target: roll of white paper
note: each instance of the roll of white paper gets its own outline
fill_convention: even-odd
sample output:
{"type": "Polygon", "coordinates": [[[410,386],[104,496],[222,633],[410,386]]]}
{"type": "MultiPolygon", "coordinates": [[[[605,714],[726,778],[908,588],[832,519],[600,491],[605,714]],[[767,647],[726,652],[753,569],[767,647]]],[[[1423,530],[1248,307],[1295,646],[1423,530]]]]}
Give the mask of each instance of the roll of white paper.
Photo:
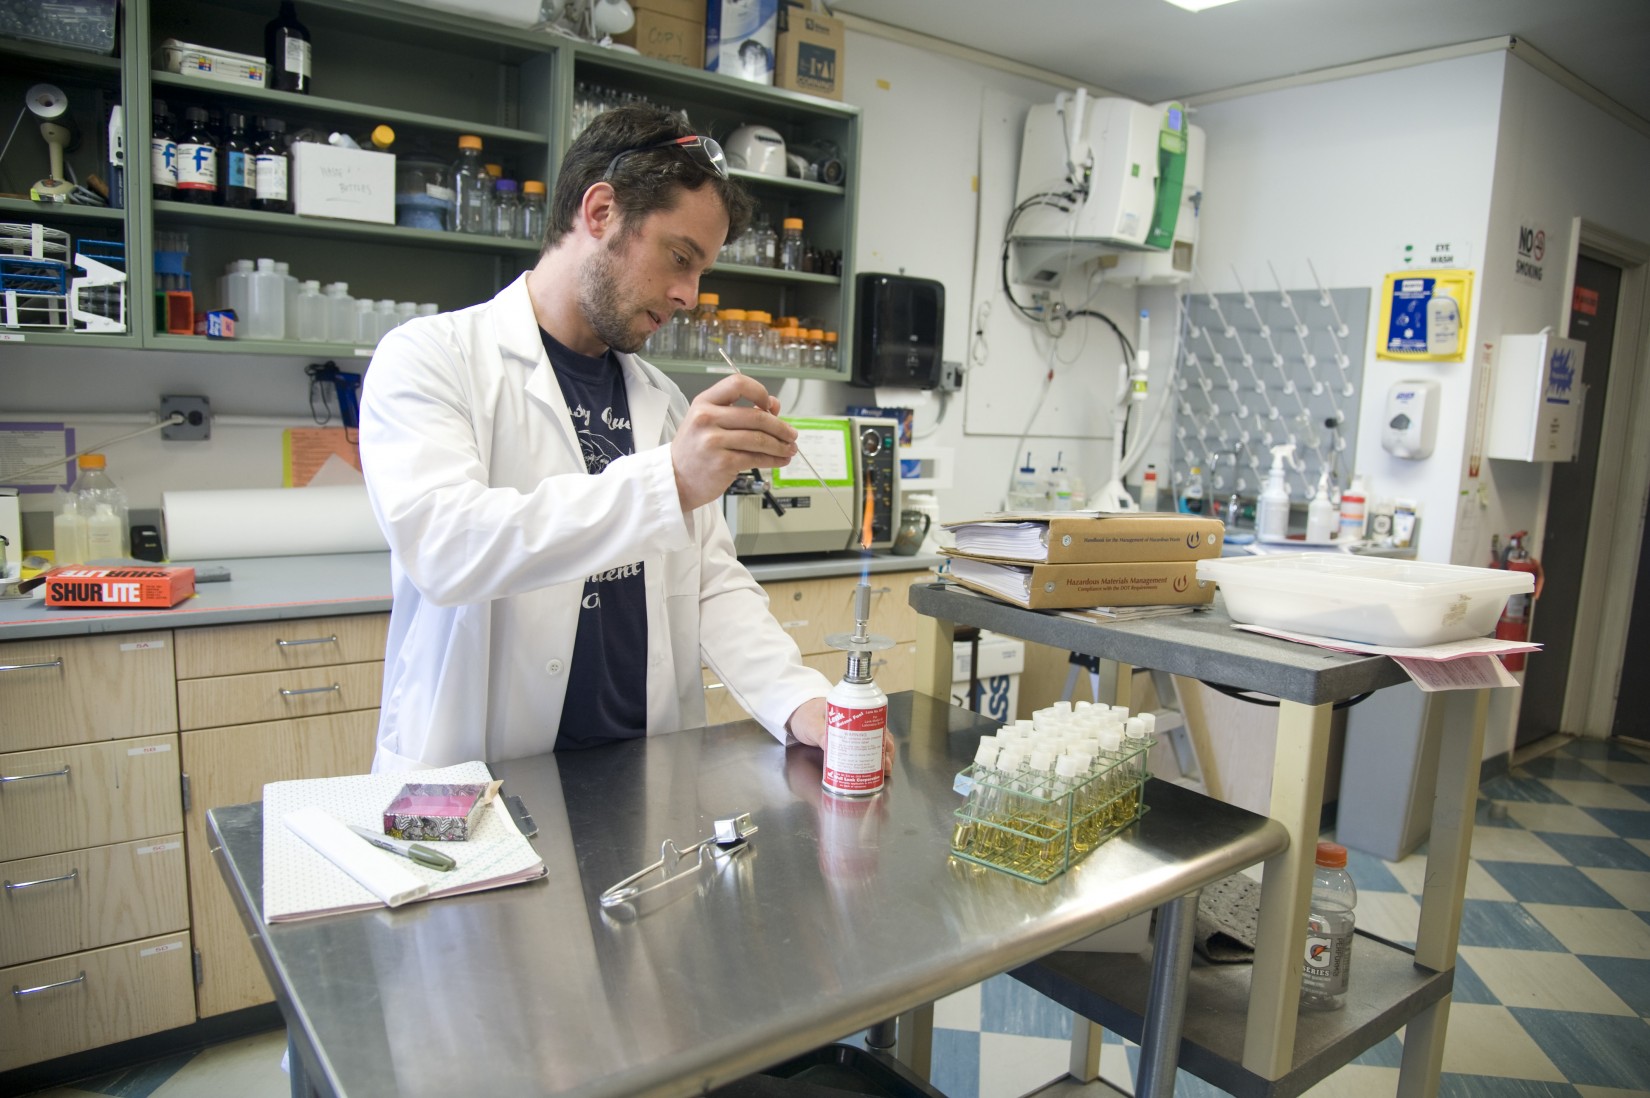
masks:
{"type": "Polygon", "coordinates": [[[374,518],[364,485],[319,487],[165,492],[162,501],[167,554],[172,561],[384,551],[389,548],[374,518]]]}

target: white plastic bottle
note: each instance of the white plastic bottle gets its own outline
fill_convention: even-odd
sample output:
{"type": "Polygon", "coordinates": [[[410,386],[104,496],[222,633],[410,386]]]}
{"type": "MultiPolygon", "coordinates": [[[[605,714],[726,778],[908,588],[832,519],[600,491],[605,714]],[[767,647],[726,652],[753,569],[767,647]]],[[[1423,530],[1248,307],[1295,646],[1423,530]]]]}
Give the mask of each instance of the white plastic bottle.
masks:
{"type": "Polygon", "coordinates": [[[297,300],[300,290],[299,280],[290,274],[290,264],[283,261],[275,261],[274,266],[275,273],[282,279],[284,294],[284,329],[282,338],[296,341],[299,337],[297,331],[297,300]]]}
{"type": "Polygon", "coordinates": [[[323,342],[327,339],[328,325],[328,300],[321,294],[319,280],[306,280],[301,283],[294,310],[294,338],[306,342],[323,342]]]}
{"type": "Polygon", "coordinates": [[[1290,514],[1290,498],[1286,483],[1285,459],[1294,453],[1294,444],[1290,443],[1272,447],[1273,460],[1265,486],[1260,497],[1257,515],[1257,536],[1266,541],[1280,541],[1287,538],[1290,514]]]}
{"type": "Polygon", "coordinates": [[[82,454],[78,459],[80,473],[76,485],[76,497],[78,509],[86,524],[86,560],[118,559],[129,556],[127,525],[128,508],[125,494],[115,484],[106,471],[106,459],[102,453],[82,454]]]}
{"type": "Polygon", "coordinates": [[[1140,505],[1142,511],[1151,512],[1157,511],[1160,505],[1159,500],[1159,486],[1156,468],[1154,464],[1148,464],[1143,475],[1140,505]]]}
{"type": "Polygon", "coordinates": [[[1336,510],[1330,499],[1330,491],[1328,483],[1328,468],[1321,472],[1317,489],[1308,506],[1306,534],[1306,541],[1310,543],[1326,543],[1334,537],[1338,518],[1336,510]]]}
{"type": "Polygon", "coordinates": [[[256,270],[251,280],[250,319],[242,338],[281,340],[285,338],[285,280],[275,270],[275,261],[271,258],[259,258],[256,262],[256,270]]]}
{"type": "Polygon", "coordinates": [[[379,299],[376,309],[378,316],[378,338],[380,339],[399,325],[401,319],[397,311],[397,303],[392,299],[379,299]]]}
{"type": "Polygon", "coordinates": [[[363,298],[355,300],[356,324],[353,340],[364,346],[372,346],[376,344],[380,333],[379,318],[376,304],[373,299],[363,298]]]}
{"type": "Polygon", "coordinates": [[[234,311],[238,328],[237,334],[244,338],[248,336],[244,326],[250,325],[252,285],[254,265],[251,259],[240,259],[227,263],[221,285],[220,295],[223,307],[234,311]]]}
{"type": "Polygon", "coordinates": [[[1344,1004],[1350,976],[1355,923],[1356,887],[1346,869],[1347,853],[1345,847],[1331,842],[1318,842],[1303,969],[1301,1003],[1302,1009],[1339,1010],[1344,1004]]]}
{"type": "Polygon", "coordinates": [[[1428,301],[1426,321],[1427,354],[1452,355],[1458,353],[1460,329],[1460,309],[1458,303],[1444,291],[1441,285],[1435,281],[1432,295],[1428,301]]]}
{"type": "Polygon", "coordinates": [[[1356,475],[1353,480],[1352,485],[1342,493],[1339,515],[1339,530],[1337,540],[1347,543],[1363,540],[1365,532],[1367,493],[1362,475],[1356,475]]]}
{"type": "Polygon", "coordinates": [[[85,518],[80,514],[77,495],[60,491],[54,501],[53,546],[54,563],[58,566],[83,563],[87,558],[85,518]]]}
{"type": "Polygon", "coordinates": [[[357,343],[357,312],[355,299],[348,294],[348,282],[334,282],[325,288],[328,309],[327,340],[336,343],[357,343]]]}
{"type": "Polygon", "coordinates": [[[1032,510],[1037,508],[1041,485],[1028,450],[1025,460],[1025,464],[1019,468],[1012,484],[1008,506],[1008,510],[1032,510]]]}

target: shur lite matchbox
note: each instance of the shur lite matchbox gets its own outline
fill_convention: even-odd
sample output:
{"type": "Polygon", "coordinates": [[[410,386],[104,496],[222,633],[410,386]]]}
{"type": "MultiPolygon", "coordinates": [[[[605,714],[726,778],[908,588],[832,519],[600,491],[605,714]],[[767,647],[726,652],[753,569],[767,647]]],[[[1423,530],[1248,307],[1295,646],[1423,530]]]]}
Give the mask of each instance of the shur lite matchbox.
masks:
{"type": "Polygon", "coordinates": [[[77,566],[57,567],[46,576],[45,604],[50,607],[69,608],[169,608],[190,597],[194,591],[195,570],[190,567],[77,566]]]}

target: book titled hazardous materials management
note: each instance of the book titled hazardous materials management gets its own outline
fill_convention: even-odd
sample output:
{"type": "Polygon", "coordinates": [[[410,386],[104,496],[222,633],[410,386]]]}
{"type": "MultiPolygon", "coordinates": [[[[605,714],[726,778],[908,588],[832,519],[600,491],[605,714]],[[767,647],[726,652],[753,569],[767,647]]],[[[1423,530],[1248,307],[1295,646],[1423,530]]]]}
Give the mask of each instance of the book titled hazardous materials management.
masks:
{"type": "Polygon", "coordinates": [[[1102,564],[1192,561],[1220,556],[1225,526],[1218,520],[1202,516],[1161,513],[1056,512],[1052,513],[1011,513],[943,525],[955,536],[957,552],[971,556],[1050,564],[1102,564]]]}
{"type": "Polygon", "coordinates": [[[76,566],[57,567],[46,576],[45,604],[50,607],[69,608],[170,608],[193,595],[195,572],[192,567],[76,566]]]}

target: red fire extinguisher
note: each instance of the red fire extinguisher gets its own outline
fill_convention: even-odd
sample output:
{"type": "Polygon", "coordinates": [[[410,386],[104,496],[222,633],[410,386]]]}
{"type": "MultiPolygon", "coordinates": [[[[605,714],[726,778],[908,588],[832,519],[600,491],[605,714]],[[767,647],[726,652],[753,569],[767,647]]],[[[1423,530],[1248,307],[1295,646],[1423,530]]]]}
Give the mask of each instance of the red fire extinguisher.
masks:
{"type": "MultiPolygon", "coordinates": [[[[1539,561],[1531,556],[1525,546],[1526,530],[1511,534],[1502,553],[1500,566],[1511,571],[1529,572],[1534,575],[1534,591],[1528,594],[1519,593],[1510,597],[1495,630],[1495,636],[1499,639],[1523,642],[1529,639],[1532,604],[1541,594],[1544,583],[1544,574],[1539,561]]],[[[1507,669],[1516,673],[1525,669],[1525,653],[1510,653],[1500,657],[1507,669]]]]}

